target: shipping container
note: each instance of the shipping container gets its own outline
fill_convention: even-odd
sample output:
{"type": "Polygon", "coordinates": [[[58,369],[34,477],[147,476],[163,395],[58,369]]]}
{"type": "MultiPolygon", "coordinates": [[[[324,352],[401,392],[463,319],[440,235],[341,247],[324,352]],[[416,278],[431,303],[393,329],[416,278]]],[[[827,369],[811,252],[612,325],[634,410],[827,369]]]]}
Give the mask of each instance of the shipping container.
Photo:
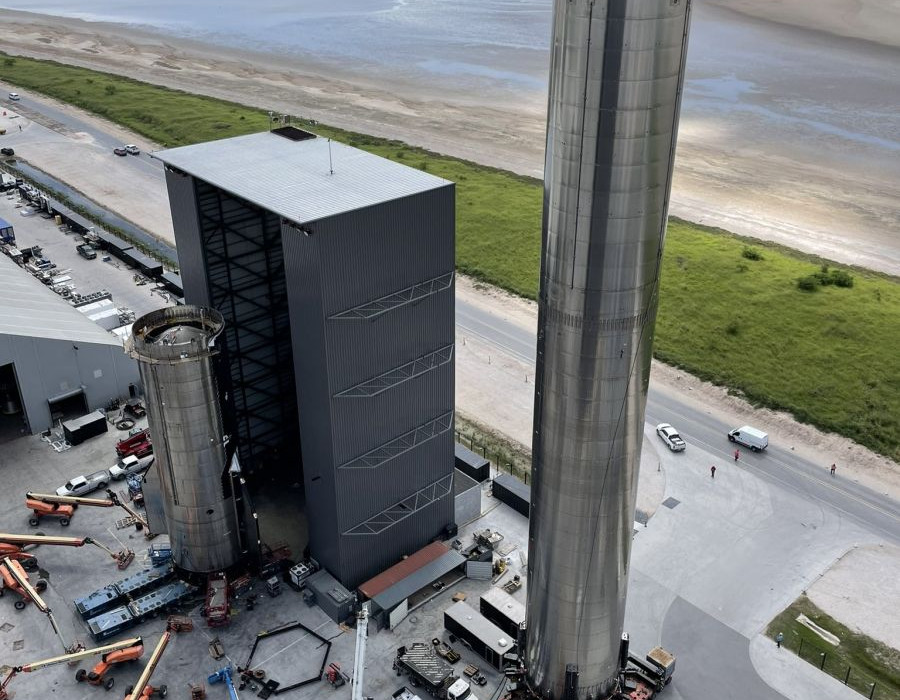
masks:
{"type": "Polygon", "coordinates": [[[481,595],[479,609],[483,616],[502,630],[514,640],[518,639],[520,625],[525,622],[525,606],[511,595],[499,587],[493,587],[481,595]]]}
{"type": "Polygon", "coordinates": [[[63,430],[66,441],[73,446],[80,444],[86,440],[99,434],[107,432],[108,428],[108,424],[104,413],[98,410],[72,420],[63,423],[63,430]]]}
{"type": "Polygon", "coordinates": [[[344,622],[350,615],[353,607],[354,597],[350,592],[325,570],[321,570],[306,579],[305,586],[314,593],[316,604],[336,623],[344,622]]]}
{"type": "Polygon", "coordinates": [[[530,487],[509,474],[500,474],[493,481],[493,485],[492,489],[494,497],[511,507],[526,517],[529,517],[530,503],[530,487]]]}
{"type": "Polygon", "coordinates": [[[459,443],[455,443],[455,467],[470,478],[480,483],[486,481],[490,476],[490,462],[482,456],[477,454],[459,443]]]}
{"type": "Polygon", "coordinates": [[[505,654],[513,652],[515,648],[515,639],[506,633],[465,602],[459,601],[444,611],[444,626],[447,631],[457,636],[463,644],[480,656],[493,667],[499,670],[503,668],[505,654]]]}

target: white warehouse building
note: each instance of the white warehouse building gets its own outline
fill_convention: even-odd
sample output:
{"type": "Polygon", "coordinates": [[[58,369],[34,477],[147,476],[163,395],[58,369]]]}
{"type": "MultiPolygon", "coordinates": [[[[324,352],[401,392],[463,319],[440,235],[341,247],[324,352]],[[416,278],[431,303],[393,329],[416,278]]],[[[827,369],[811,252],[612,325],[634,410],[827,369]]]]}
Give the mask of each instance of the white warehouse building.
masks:
{"type": "Polygon", "coordinates": [[[94,323],[60,297],[5,256],[0,253],[0,440],[22,433],[35,433],[47,430],[60,418],[71,418],[105,406],[113,399],[127,397],[139,387],[139,376],[136,362],[124,354],[120,340],[94,323]]]}

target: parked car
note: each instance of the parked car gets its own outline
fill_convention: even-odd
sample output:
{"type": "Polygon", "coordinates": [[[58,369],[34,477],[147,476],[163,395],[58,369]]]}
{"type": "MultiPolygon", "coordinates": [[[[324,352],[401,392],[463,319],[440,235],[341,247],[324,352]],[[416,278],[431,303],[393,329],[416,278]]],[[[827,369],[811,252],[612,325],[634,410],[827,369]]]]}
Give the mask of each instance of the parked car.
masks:
{"type": "Polygon", "coordinates": [[[116,147],[113,151],[115,155],[120,156],[127,156],[128,152],[126,151],[124,147],[116,147]]]}
{"type": "Polygon", "coordinates": [[[63,486],[56,490],[56,494],[60,496],[81,496],[101,488],[105,488],[109,483],[111,479],[109,471],[104,469],[90,474],[86,476],[79,476],[69,481],[63,486]]]}
{"type": "Polygon", "coordinates": [[[133,455],[129,455],[121,459],[113,466],[108,470],[113,479],[120,480],[124,478],[128,475],[133,475],[138,474],[148,469],[154,461],[154,457],[144,458],[139,458],[133,455]]]}
{"type": "Polygon", "coordinates": [[[90,260],[95,259],[97,256],[95,249],[89,244],[86,243],[76,246],[76,249],[79,255],[84,258],[90,260]]]}
{"type": "Polygon", "coordinates": [[[20,97],[18,93],[14,92],[10,92],[9,95],[9,99],[13,101],[19,101],[20,97]]]}
{"type": "Polygon", "coordinates": [[[4,148],[0,148],[0,154],[4,155],[5,156],[14,156],[15,152],[13,148],[7,147],[2,147],[4,148]]]}
{"type": "Polygon", "coordinates": [[[124,146],[125,151],[129,154],[134,155],[140,155],[140,150],[135,144],[129,144],[124,146]]]}
{"type": "Polygon", "coordinates": [[[671,424],[663,423],[656,426],[656,431],[658,435],[669,448],[672,452],[684,451],[687,445],[671,424]]]}

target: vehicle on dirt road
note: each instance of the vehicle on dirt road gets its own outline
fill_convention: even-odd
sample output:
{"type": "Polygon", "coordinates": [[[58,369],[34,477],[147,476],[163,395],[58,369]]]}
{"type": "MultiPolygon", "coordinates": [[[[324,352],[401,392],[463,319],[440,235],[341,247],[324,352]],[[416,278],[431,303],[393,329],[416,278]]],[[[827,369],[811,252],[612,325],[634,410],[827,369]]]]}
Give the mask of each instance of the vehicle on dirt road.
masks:
{"type": "Polygon", "coordinates": [[[140,149],[136,145],[132,144],[124,145],[124,149],[128,154],[135,155],[140,155],[140,149]]]}
{"type": "Polygon", "coordinates": [[[114,154],[118,156],[122,156],[123,157],[128,155],[128,153],[124,147],[117,147],[113,149],[114,154]]]}

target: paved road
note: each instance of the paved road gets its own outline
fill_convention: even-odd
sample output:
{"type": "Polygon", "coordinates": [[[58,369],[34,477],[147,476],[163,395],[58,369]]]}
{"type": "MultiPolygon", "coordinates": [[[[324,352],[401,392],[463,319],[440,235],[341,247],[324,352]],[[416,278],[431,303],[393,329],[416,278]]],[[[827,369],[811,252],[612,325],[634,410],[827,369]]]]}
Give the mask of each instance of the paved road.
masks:
{"type": "MultiPolygon", "coordinates": [[[[5,99],[10,109],[33,121],[62,134],[81,133],[87,134],[99,145],[110,150],[123,145],[118,138],[96,127],[93,123],[83,120],[76,115],[59,108],[47,100],[31,97],[23,93],[19,101],[11,102],[5,99]]],[[[133,167],[143,169],[147,172],[158,172],[162,178],[163,165],[160,161],[150,158],[148,154],[142,152],[140,156],[128,156],[124,159],[133,167]]]]}
{"type": "MultiPolygon", "coordinates": [[[[769,481],[833,508],[885,539],[900,543],[900,505],[895,500],[841,477],[830,478],[825,465],[816,464],[800,457],[787,448],[772,444],[764,453],[756,454],[744,449],[738,467],[750,470],[769,481]]],[[[732,460],[733,447],[725,439],[726,432],[735,426],[728,425],[709,411],[697,411],[672,393],[657,390],[651,384],[646,413],[647,422],[654,425],[663,422],[674,422],[690,445],[701,447],[725,461],[732,460]]],[[[534,332],[457,298],[456,310],[458,327],[525,362],[534,363],[536,338],[534,332]]]]}

